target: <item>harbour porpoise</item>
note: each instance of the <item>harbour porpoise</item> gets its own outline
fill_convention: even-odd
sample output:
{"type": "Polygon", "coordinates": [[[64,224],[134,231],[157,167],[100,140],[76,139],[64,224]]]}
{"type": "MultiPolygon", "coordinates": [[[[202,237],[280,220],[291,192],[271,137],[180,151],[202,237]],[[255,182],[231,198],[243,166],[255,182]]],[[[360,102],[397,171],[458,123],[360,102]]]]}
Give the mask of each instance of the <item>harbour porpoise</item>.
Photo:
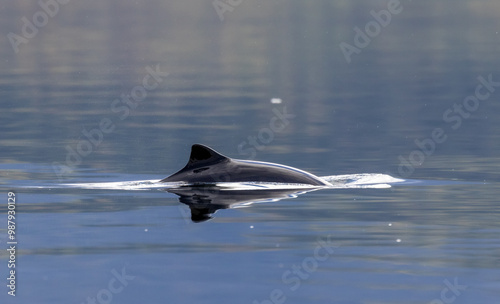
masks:
{"type": "Polygon", "coordinates": [[[160,182],[182,182],[193,185],[200,184],[215,184],[225,182],[237,183],[246,182],[271,183],[302,184],[321,187],[322,186],[331,186],[331,184],[312,174],[296,168],[274,163],[246,160],[232,159],[221,154],[207,146],[199,144],[194,144],[191,149],[191,153],[187,165],[179,171],[161,180],[160,182]]]}

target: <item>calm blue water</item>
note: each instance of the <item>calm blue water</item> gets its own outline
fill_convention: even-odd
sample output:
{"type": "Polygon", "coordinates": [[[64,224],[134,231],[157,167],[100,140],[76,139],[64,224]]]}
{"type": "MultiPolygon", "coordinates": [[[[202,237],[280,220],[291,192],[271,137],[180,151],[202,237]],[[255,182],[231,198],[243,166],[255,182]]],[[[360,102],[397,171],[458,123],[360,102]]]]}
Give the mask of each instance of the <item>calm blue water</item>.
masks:
{"type": "Polygon", "coordinates": [[[494,0],[456,1],[266,1],[66,1],[41,1],[42,5],[29,1],[11,1],[0,4],[0,177],[0,244],[1,303],[272,303],[496,303],[500,295],[500,208],[498,203],[500,178],[500,40],[499,2],[494,0]],[[217,211],[211,220],[193,223],[189,208],[176,194],[154,189],[133,190],[68,188],[60,184],[158,180],[185,166],[192,143],[204,143],[231,157],[280,163],[306,170],[320,176],[376,172],[411,181],[385,189],[326,189],[284,199],[217,211]],[[9,264],[7,215],[9,190],[16,196],[16,298],[7,294],[9,264]]]}

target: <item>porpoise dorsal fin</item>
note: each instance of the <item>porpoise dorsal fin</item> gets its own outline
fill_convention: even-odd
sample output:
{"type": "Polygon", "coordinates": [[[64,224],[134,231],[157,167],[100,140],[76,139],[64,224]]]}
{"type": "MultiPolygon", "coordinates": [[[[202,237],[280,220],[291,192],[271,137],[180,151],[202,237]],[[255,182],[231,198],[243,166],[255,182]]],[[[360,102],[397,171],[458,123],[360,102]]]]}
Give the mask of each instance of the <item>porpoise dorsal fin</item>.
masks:
{"type": "Polygon", "coordinates": [[[182,169],[175,173],[159,181],[162,182],[181,181],[186,177],[182,175],[186,173],[188,174],[199,173],[208,170],[211,165],[214,165],[225,161],[229,162],[230,158],[227,157],[204,145],[198,144],[193,144],[191,150],[191,152],[188,163],[182,169]]]}
{"type": "Polygon", "coordinates": [[[223,155],[208,147],[200,144],[193,144],[189,160],[185,167],[179,171],[159,181],[162,182],[181,182],[194,185],[201,184],[208,184],[213,185],[223,182],[268,182],[273,183],[304,184],[318,186],[329,186],[329,183],[310,173],[291,167],[278,164],[247,160],[232,159],[223,155]]]}
{"type": "Polygon", "coordinates": [[[193,144],[191,150],[191,152],[189,160],[187,164],[183,170],[187,169],[196,168],[201,166],[205,166],[210,164],[214,164],[225,160],[229,160],[229,158],[221,154],[207,146],[200,144],[193,144]]]}

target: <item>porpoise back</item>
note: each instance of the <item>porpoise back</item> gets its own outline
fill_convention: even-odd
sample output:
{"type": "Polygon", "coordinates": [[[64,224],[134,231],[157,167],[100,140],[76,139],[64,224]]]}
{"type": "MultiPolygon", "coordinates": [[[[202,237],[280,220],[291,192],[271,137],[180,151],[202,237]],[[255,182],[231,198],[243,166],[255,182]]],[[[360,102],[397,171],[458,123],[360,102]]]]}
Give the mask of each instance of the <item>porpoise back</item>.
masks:
{"type": "Polygon", "coordinates": [[[194,144],[192,147],[190,157],[186,166],[177,172],[161,180],[160,182],[184,182],[190,184],[215,184],[225,182],[258,182],[273,183],[304,184],[316,186],[331,186],[331,184],[312,174],[299,169],[279,164],[247,160],[232,159],[221,154],[209,147],[199,144],[194,144]]]}

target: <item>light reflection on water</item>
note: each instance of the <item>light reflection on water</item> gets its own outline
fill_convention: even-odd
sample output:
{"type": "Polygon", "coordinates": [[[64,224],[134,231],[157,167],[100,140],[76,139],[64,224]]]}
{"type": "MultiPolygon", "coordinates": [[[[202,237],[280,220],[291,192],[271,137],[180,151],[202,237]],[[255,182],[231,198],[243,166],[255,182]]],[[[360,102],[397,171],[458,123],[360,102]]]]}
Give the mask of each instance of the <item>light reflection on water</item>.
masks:
{"type": "MultiPolygon", "coordinates": [[[[303,194],[296,198],[251,205],[247,208],[220,210],[211,221],[195,224],[191,222],[187,206],[181,204],[175,195],[159,191],[135,191],[72,189],[21,189],[17,191],[24,224],[18,229],[23,238],[23,246],[19,253],[31,268],[40,267],[36,261],[48,260],[47,267],[51,266],[50,257],[69,264],[93,265],[95,257],[103,267],[118,268],[126,263],[130,273],[141,278],[149,292],[158,291],[159,282],[167,279],[161,274],[174,270],[180,271],[177,280],[201,282],[208,279],[215,285],[228,284],[234,289],[228,293],[235,296],[243,291],[241,285],[228,282],[224,275],[229,275],[228,264],[250,276],[266,274],[260,284],[246,277],[255,289],[265,294],[266,286],[275,286],[290,293],[290,285],[282,282],[281,277],[284,271],[311,255],[318,237],[329,236],[339,247],[328,261],[322,264],[319,272],[311,273],[311,279],[303,280],[306,291],[298,290],[297,298],[308,297],[330,285],[348,287],[346,281],[339,278],[361,276],[356,286],[368,290],[382,288],[396,298],[403,299],[418,286],[419,291],[426,290],[428,295],[433,294],[445,278],[459,277],[462,284],[483,286],[475,274],[492,278],[492,269],[497,268],[498,234],[497,215],[486,207],[497,192],[490,185],[464,184],[457,185],[404,185],[386,189],[332,189],[303,194]],[[249,269],[239,260],[250,261],[255,265],[266,265],[266,270],[249,269]],[[216,266],[220,257],[224,258],[223,264],[216,266]],[[488,228],[484,226],[482,221],[489,222],[488,228]],[[210,269],[211,276],[204,274],[210,269]]],[[[45,268],[44,275],[57,279],[63,274],[57,267],[45,268]]],[[[90,279],[82,285],[89,292],[96,288],[90,279]]],[[[43,275],[33,275],[28,281],[41,283],[43,275]]],[[[352,291],[348,290],[338,296],[353,297],[352,291]]],[[[89,277],[85,270],[71,267],[89,277]]],[[[170,287],[167,293],[177,295],[170,287]]],[[[492,290],[487,284],[485,291],[492,290]]]]}
{"type": "MultiPolygon", "coordinates": [[[[223,302],[228,298],[249,303],[267,300],[274,289],[282,291],[287,303],[332,302],[427,303],[440,298],[446,280],[469,286],[457,296],[455,303],[492,303],[498,298],[499,214],[499,108],[497,90],[454,129],[442,114],[475,92],[479,75],[499,80],[497,1],[401,1],[403,10],[348,63],[339,48],[341,42],[353,43],[355,26],[361,28],[373,19],[369,11],[387,9],[387,3],[332,1],[278,1],[262,3],[243,2],[220,20],[211,2],[181,1],[71,2],[62,6],[55,17],[15,53],[6,34],[21,33],[23,15],[30,19],[40,8],[38,3],[11,2],[0,9],[3,47],[0,51],[0,150],[1,192],[15,191],[18,199],[19,283],[18,300],[28,303],[81,303],[107,289],[114,270],[135,276],[120,293],[113,294],[113,303],[223,302]],[[326,189],[241,208],[218,210],[208,222],[192,223],[190,210],[175,194],[153,189],[144,190],[60,188],[61,184],[117,183],[160,179],[182,167],[187,158],[186,151],[195,142],[205,143],[233,157],[281,163],[327,177],[374,171],[398,178],[400,159],[419,149],[414,140],[431,138],[435,128],[444,129],[448,139],[420,161],[407,181],[384,189],[326,189]],[[113,111],[112,104],[141,85],[149,66],[170,74],[123,118],[124,111],[113,111]],[[116,128],[77,163],[68,152],[89,139],[83,131],[96,130],[103,119],[110,119],[116,128]],[[337,246],[325,261],[316,260],[317,268],[298,280],[292,267],[311,260],[319,240],[329,238],[337,246]],[[276,112],[292,114],[284,128],[267,131],[276,112]],[[57,176],[53,162],[72,167],[63,176],[57,176]]],[[[13,303],[12,299],[1,293],[0,303],[13,303]]],[[[0,228],[0,242],[5,245],[6,229],[0,228]]],[[[1,263],[0,276],[6,277],[6,263],[1,263]]],[[[0,215],[7,211],[2,203],[0,215]]]]}

